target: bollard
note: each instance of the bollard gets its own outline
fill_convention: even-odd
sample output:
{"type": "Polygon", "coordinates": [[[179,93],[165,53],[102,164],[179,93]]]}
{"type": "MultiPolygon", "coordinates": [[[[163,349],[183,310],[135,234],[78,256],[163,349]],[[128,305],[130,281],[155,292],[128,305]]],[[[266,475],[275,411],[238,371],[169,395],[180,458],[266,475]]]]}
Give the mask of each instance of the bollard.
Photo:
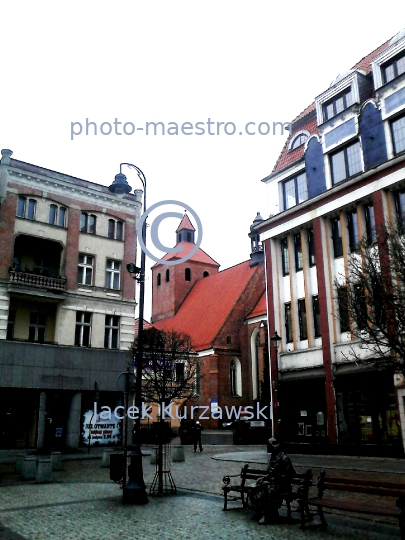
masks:
{"type": "Polygon", "coordinates": [[[56,452],[51,452],[51,456],[52,470],[62,470],[62,463],[61,452],[58,452],[54,451],[56,452]]]}
{"type": "Polygon", "coordinates": [[[173,454],[172,461],[175,462],[183,462],[185,461],[185,457],[184,446],[182,445],[173,445],[173,454]]]}
{"type": "Polygon", "coordinates": [[[16,467],[15,469],[16,473],[21,474],[22,472],[22,467],[23,461],[26,456],[26,454],[18,454],[17,456],[16,467]]]}
{"type": "Polygon", "coordinates": [[[153,448],[151,452],[151,455],[150,464],[155,465],[157,462],[157,448],[153,448]]]}
{"type": "Polygon", "coordinates": [[[101,467],[105,467],[106,468],[110,467],[110,456],[113,451],[114,453],[114,449],[110,448],[105,448],[103,452],[102,459],[101,467]]]}
{"type": "Polygon", "coordinates": [[[22,464],[22,468],[21,475],[24,480],[34,480],[36,477],[36,458],[33,456],[25,456],[25,457],[22,464]]]}
{"type": "Polygon", "coordinates": [[[52,482],[52,463],[50,458],[42,458],[44,459],[39,459],[38,464],[38,466],[36,474],[36,482],[39,483],[48,483],[52,482]]]}

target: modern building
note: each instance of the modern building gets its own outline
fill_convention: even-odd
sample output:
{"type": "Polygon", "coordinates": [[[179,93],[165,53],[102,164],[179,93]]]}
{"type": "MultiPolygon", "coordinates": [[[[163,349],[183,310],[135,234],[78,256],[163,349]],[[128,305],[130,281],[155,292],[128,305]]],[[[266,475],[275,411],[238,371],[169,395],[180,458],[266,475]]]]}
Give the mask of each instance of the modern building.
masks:
{"type": "MultiPolygon", "coordinates": [[[[230,411],[233,406],[238,410],[265,400],[267,415],[270,415],[270,401],[268,389],[268,362],[266,342],[267,331],[263,253],[256,235],[252,235],[252,254],[251,259],[219,272],[219,264],[199,248],[191,258],[177,265],[167,265],[163,262],[155,264],[152,269],[153,290],[152,321],[155,328],[167,331],[175,330],[190,335],[193,347],[201,363],[201,378],[198,382],[196,396],[189,405],[205,407],[205,416],[202,421],[205,427],[220,427],[228,418],[225,407],[230,411]],[[222,416],[210,414],[220,409],[224,412],[222,416]]],[[[182,244],[181,258],[195,247],[194,236],[195,229],[186,213],[176,231],[176,245],[182,244]]],[[[172,261],[180,258],[176,252],[167,254],[162,260],[172,261]]],[[[255,224],[263,218],[257,217],[255,224]]]]}
{"type": "Polygon", "coordinates": [[[0,174],[0,448],[77,447],[81,444],[105,444],[118,440],[118,426],[99,424],[89,434],[85,424],[90,422],[95,398],[103,405],[113,407],[119,403],[122,395],[117,388],[117,377],[124,371],[131,360],[128,350],[134,339],[134,281],[125,270],[125,264],[135,260],[136,228],[141,206],[141,192],[120,196],[112,194],[107,187],[13,159],[11,150],[2,150],[0,174]]]}
{"type": "Polygon", "coordinates": [[[352,321],[342,316],[341,296],[334,286],[335,279],[346,272],[349,255],[357,251],[359,239],[367,236],[371,245],[376,243],[375,231],[386,223],[404,219],[405,181],[405,34],[403,30],[335,79],[311,104],[292,121],[290,134],[271,174],[262,181],[267,184],[271,202],[270,217],[254,228],[263,242],[265,254],[269,332],[272,337],[276,330],[282,338],[278,352],[271,346],[271,375],[274,398],[275,428],[286,442],[310,447],[339,445],[347,451],[380,452],[386,455],[400,452],[405,439],[404,388],[395,387],[392,370],[375,368],[370,361],[351,362],[349,353],[352,346],[366,359],[368,355],[353,338],[350,332],[352,321]]]}

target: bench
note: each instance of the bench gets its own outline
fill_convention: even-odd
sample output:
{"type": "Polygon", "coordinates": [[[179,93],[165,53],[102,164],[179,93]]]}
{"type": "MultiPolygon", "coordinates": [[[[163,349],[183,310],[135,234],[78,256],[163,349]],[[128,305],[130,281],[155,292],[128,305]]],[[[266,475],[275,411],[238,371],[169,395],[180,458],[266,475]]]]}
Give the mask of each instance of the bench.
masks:
{"type": "Polygon", "coordinates": [[[301,506],[301,528],[305,528],[305,522],[312,520],[314,515],[319,515],[323,527],[327,526],[323,510],[325,508],[371,515],[393,517],[398,518],[401,531],[401,538],[405,540],[405,483],[384,481],[365,480],[361,479],[327,477],[325,471],[322,471],[316,484],[317,490],[317,495],[313,497],[309,495],[307,499],[302,501],[301,506]],[[352,494],[361,493],[385,497],[384,504],[379,504],[375,501],[368,502],[363,502],[358,498],[351,496],[349,500],[341,500],[332,494],[324,495],[325,490],[345,492],[352,494]],[[309,506],[313,506],[317,507],[317,514],[308,514],[309,506]],[[304,513],[304,505],[307,511],[304,513]]]}
{"type": "MultiPolygon", "coordinates": [[[[268,475],[267,469],[256,469],[250,468],[249,464],[245,464],[242,468],[240,474],[224,476],[223,479],[224,505],[223,510],[226,511],[228,507],[228,501],[241,501],[243,508],[248,508],[248,503],[247,496],[250,488],[256,485],[257,480],[268,475]],[[231,478],[238,478],[238,481],[231,484],[231,478]],[[237,494],[229,497],[231,492],[237,494]]],[[[282,496],[286,504],[288,521],[291,521],[291,516],[293,512],[299,512],[301,516],[305,513],[309,518],[309,510],[305,503],[308,498],[309,489],[311,485],[312,473],[310,468],[304,473],[296,473],[291,481],[291,489],[282,496]],[[297,507],[292,507],[292,502],[297,502],[297,507]]]]}

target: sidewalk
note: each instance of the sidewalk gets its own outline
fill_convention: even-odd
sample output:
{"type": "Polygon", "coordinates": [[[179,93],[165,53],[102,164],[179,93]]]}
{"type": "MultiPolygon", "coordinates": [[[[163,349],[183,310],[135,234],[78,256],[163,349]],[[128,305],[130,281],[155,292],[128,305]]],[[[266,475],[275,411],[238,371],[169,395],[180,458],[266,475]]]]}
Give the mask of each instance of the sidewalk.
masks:
{"type": "MultiPolygon", "coordinates": [[[[240,503],[233,503],[234,510],[222,513],[222,476],[239,473],[244,462],[266,465],[268,456],[261,447],[207,445],[202,452],[194,453],[191,446],[185,447],[186,462],[172,463],[171,472],[178,490],[178,495],[162,497],[150,497],[150,503],[144,506],[123,506],[121,488],[109,480],[109,468],[101,468],[101,450],[92,450],[90,456],[86,454],[63,456],[63,471],[54,471],[52,484],[42,485],[31,482],[22,482],[13,472],[13,463],[3,464],[0,468],[8,470],[0,481],[0,522],[5,528],[0,534],[0,539],[21,540],[109,540],[177,539],[202,540],[206,539],[236,540],[249,538],[272,540],[297,539],[316,540],[320,539],[377,540],[399,538],[398,524],[374,521],[369,518],[360,520],[338,516],[328,515],[328,531],[313,530],[302,532],[297,525],[280,524],[263,528],[251,520],[252,514],[249,510],[242,510],[240,503]]],[[[405,481],[405,470],[401,460],[373,458],[345,458],[341,456],[305,456],[291,455],[294,465],[299,470],[317,465],[328,467],[331,475],[357,474],[364,478],[371,476],[392,475],[405,481]]],[[[155,473],[155,465],[150,465],[150,458],[147,454],[143,459],[144,479],[149,488],[155,473]]],[[[144,445],[143,452],[150,453],[153,447],[144,445]]]]}

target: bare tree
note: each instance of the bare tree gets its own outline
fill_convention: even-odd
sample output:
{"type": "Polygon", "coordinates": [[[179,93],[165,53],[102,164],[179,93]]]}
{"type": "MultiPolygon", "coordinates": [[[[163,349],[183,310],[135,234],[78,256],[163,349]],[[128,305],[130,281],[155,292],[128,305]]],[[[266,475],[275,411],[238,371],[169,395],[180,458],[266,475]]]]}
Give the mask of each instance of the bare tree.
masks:
{"type": "Polygon", "coordinates": [[[395,371],[403,373],[405,364],[405,238],[403,228],[390,226],[376,232],[376,242],[371,244],[369,239],[365,238],[360,242],[358,251],[350,254],[345,274],[338,276],[334,283],[339,303],[339,315],[341,328],[348,331],[360,343],[360,347],[352,346],[348,358],[356,362],[373,362],[376,368],[391,368],[395,371]]]}

